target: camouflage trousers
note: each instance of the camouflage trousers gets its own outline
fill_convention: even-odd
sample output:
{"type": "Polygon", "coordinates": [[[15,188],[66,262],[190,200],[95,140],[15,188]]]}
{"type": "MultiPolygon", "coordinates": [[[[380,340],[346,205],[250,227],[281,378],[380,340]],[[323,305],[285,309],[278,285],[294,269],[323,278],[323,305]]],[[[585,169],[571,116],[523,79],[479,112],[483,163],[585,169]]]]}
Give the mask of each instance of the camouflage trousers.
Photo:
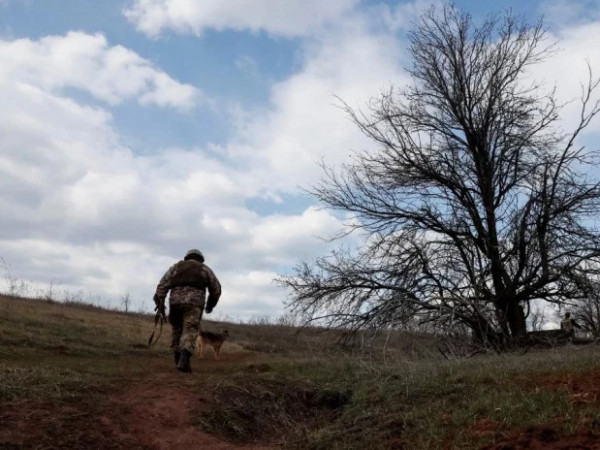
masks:
{"type": "Polygon", "coordinates": [[[169,321],[172,327],[172,335],[171,348],[176,351],[186,350],[193,354],[195,347],[204,307],[200,306],[187,304],[177,305],[171,305],[169,315],[169,321]]]}

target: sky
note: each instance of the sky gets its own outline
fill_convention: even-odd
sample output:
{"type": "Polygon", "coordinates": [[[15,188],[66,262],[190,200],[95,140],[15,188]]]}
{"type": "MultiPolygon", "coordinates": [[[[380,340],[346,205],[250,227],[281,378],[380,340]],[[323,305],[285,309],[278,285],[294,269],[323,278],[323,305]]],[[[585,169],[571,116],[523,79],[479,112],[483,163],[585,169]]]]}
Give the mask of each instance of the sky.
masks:
{"type": "MultiPolygon", "coordinates": [[[[326,239],[342,231],[347,217],[324,208],[306,192],[322,178],[319,162],[335,167],[349,161],[353,151],[376,148],[351,123],[340,102],[364,109],[370,99],[391,86],[401,87],[410,81],[405,71],[409,64],[406,35],[419,14],[437,1],[283,0],[225,0],[214,2],[183,0],[0,0],[0,287],[6,291],[10,280],[24,280],[30,288],[117,308],[128,293],[132,310],[151,311],[153,290],[164,272],[191,248],[199,248],[223,285],[223,295],[214,313],[221,319],[242,320],[283,315],[286,292],[272,280],[291,271],[298,262],[326,254],[335,244],[326,239]]],[[[600,75],[600,0],[564,0],[489,2],[466,0],[456,2],[477,20],[506,7],[534,22],[543,16],[550,40],[558,41],[556,54],[531,74],[551,87],[556,83],[560,100],[575,100],[587,75],[586,60],[600,75]]],[[[564,126],[574,123],[578,110],[571,102],[564,109],[564,126]]],[[[592,146],[600,124],[593,123],[585,137],[592,146]]]]}

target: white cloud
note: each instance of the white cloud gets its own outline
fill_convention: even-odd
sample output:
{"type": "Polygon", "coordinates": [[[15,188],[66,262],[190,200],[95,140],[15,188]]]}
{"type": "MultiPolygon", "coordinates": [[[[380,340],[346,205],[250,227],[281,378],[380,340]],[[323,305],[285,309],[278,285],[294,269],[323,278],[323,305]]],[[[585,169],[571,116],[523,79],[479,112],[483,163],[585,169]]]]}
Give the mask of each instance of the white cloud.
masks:
{"type": "Polygon", "coordinates": [[[348,156],[352,151],[373,148],[373,143],[366,139],[341,108],[341,100],[356,108],[364,107],[370,98],[387,89],[392,84],[403,84],[408,79],[401,67],[404,52],[399,41],[392,35],[372,33],[362,17],[356,16],[345,21],[344,25],[323,35],[307,44],[306,59],[301,71],[272,87],[270,111],[256,113],[239,133],[250,146],[230,150],[239,155],[255,154],[255,167],[269,174],[269,184],[264,188],[284,192],[297,192],[298,186],[308,187],[318,182],[323,175],[317,164],[324,158],[327,164],[334,165],[348,161],[348,156]],[[258,155],[253,149],[261,149],[258,155]]]}
{"type": "Polygon", "coordinates": [[[275,317],[280,316],[283,312],[282,293],[281,289],[276,286],[273,281],[278,275],[276,272],[268,271],[250,270],[249,271],[234,273],[225,273],[220,280],[224,286],[223,297],[216,310],[220,313],[235,318],[243,318],[248,319],[254,316],[268,316],[275,317]]]}
{"type": "Polygon", "coordinates": [[[370,145],[338,106],[334,94],[354,105],[362,105],[388,83],[404,80],[400,65],[401,48],[394,36],[370,33],[369,22],[354,14],[337,27],[324,31],[305,44],[305,58],[296,74],[272,87],[270,104],[262,111],[243,111],[236,134],[219,149],[164,149],[137,155],[122,143],[107,109],[87,106],[68,98],[69,88],[83,89],[110,105],[126,99],[160,103],[166,90],[157,80],[168,76],[123,47],[110,47],[101,35],[70,34],[64,37],[14,41],[0,45],[0,54],[10,62],[0,78],[0,115],[9,119],[0,123],[0,163],[0,207],[12,215],[0,217],[0,255],[5,257],[24,278],[55,282],[75,290],[81,287],[114,298],[129,290],[135,302],[144,301],[147,308],[158,279],[189,247],[200,247],[224,285],[224,296],[218,310],[235,317],[279,310],[286,293],[271,283],[272,277],[303,259],[327,252],[328,244],[319,238],[339,232],[342,222],[330,212],[309,207],[295,214],[260,215],[246,207],[246,200],[259,197],[278,202],[283,194],[297,194],[298,185],[309,186],[322,176],[315,162],[324,157],[333,164],[346,160],[350,150],[370,145]],[[128,78],[122,87],[117,80],[128,78]]]}
{"type": "Polygon", "coordinates": [[[193,0],[134,0],[132,5],[123,12],[127,18],[141,31],[150,36],[158,36],[165,30],[200,35],[208,28],[219,30],[231,29],[238,31],[266,32],[275,35],[290,37],[306,35],[338,19],[353,8],[357,0],[289,0],[283,1],[257,0],[199,1],[193,0]]]}
{"type": "Polygon", "coordinates": [[[283,254],[287,256],[286,264],[297,257],[299,253],[311,254],[323,244],[319,239],[325,230],[332,232],[339,229],[340,222],[332,216],[330,212],[310,207],[300,215],[275,215],[267,217],[252,230],[251,245],[256,249],[281,258],[283,254]]]}
{"type": "Polygon", "coordinates": [[[112,105],[135,99],[142,104],[170,107],[185,110],[192,108],[201,96],[200,92],[193,86],[177,82],[138,54],[120,45],[110,46],[102,34],[89,34],[82,32],[70,32],[64,36],[48,36],[36,41],[28,39],[20,39],[9,41],[0,41],[0,58],[3,62],[0,77],[35,86],[46,91],[59,93],[67,88],[74,88],[87,92],[96,98],[112,105]]]}
{"type": "Polygon", "coordinates": [[[0,215],[0,253],[11,265],[14,275],[43,285],[53,283],[56,290],[99,294],[113,305],[118,305],[118,298],[126,292],[131,293],[135,308],[149,309],[153,290],[163,272],[190,247],[201,247],[225,286],[224,298],[218,310],[233,317],[248,317],[259,312],[274,314],[281,306],[282,292],[271,284],[274,265],[291,265],[297,261],[296,245],[310,252],[324,245],[316,236],[333,233],[340,224],[331,214],[310,209],[303,213],[286,216],[261,216],[245,208],[245,199],[259,195],[269,180],[253,178],[242,162],[237,169],[199,149],[165,149],[151,154],[137,155],[124,145],[113,127],[111,115],[104,109],[82,105],[47,86],[38,87],[4,75],[0,80],[0,115],[5,118],[0,124],[0,207],[7,214],[0,215]]]}
{"type": "MultiPolygon", "coordinates": [[[[566,132],[573,130],[579,118],[582,93],[582,85],[586,86],[589,78],[588,63],[591,67],[594,79],[600,78],[600,54],[597,50],[597,43],[600,36],[600,22],[590,22],[575,25],[558,27],[548,34],[546,44],[556,42],[556,51],[543,63],[533,67],[530,74],[533,79],[544,83],[544,88],[547,92],[556,87],[556,92],[559,102],[566,104],[562,111],[560,124],[566,132]]],[[[594,120],[588,128],[587,133],[600,131],[600,120],[594,120]]],[[[591,100],[600,99],[600,92],[596,92],[595,97],[591,100]]]]}
{"type": "Polygon", "coordinates": [[[384,4],[377,8],[382,17],[385,24],[392,32],[406,31],[412,27],[412,25],[427,9],[440,2],[436,0],[416,0],[412,2],[400,3],[394,5],[384,4]]]}
{"type": "MultiPolygon", "coordinates": [[[[321,2],[329,12],[310,20],[304,14],[295,26],[285,29],[287,17],[299,3],[282,2],[286,20],[276,24],[277,11],[258,12],[263,2],[247,11],[247,19],[237,13],[242,2],[213,7],[209,15],[199,2],[179,4],[193,9],[186,15],[175,9],[154,18],[140,15],[167,7],[168,1],[136,1],[128,12],[139,11],[139,27],[155,34],[170,27],[182,32],[202,32],[205,27],[262,30],[274,34],[299,35],[311,32],[343,12],[345,18],[332,27],[324,27],[302,43],[303,54],[296,73],[272,86],[269,104],[258,110],[241,110],[234,135],[221,147],[148,149],[141,155],[126,146],[113,125],[109,106],[127,101],[189,109],[201,94],[193,87],[179,83],[149,62],[125,47],[109,45],[103,36],[78,33],[32,40],[0,41],[0,117],[0,211],[11,213],[0,215],[0,254],[12,265],[14,275],[115,298],[129,291],[137,306],[149,308],[153,289],[164,271],[190,247],[200,247],[224,285],[224,297],[216,311],[236,317],[280,311],[285,293],[270,282],[277,272],[288,269],[300,259],[326,253],[328,245],[318,237],[335,234],[342,223],[333,213],[308,206],[295,213],[261,215],[247,207],[247,200],[259,198],[275,202],[317,182],[322,175],[315,163],[323,157],[330,165],[345,162],[353,150],[374,147],[340,110],[336,95],[356,107],[392,84],[401,85],[408,79],[402,69],[406,63],[404,46],[394,31],[405,26],[396,10],[388,9],[388,26],[375,33],[371,16],[347,11],[352,2],[321,2]],[[105,103],[94,107],[69,97],[73,88],[85,91],[105,103]]],[[[585,77],[585,55],[594,61],[599,24],[560,29],[565,50],[545,73],[555,73],[570,87],[565,96],[577,95],[575,80],[585,77]]],[[[239,67],[252,72],[252,60],[240,60],[239,67]]],[[[316,3],[307,3],[307,11],[317,11],[316,3]]]]}

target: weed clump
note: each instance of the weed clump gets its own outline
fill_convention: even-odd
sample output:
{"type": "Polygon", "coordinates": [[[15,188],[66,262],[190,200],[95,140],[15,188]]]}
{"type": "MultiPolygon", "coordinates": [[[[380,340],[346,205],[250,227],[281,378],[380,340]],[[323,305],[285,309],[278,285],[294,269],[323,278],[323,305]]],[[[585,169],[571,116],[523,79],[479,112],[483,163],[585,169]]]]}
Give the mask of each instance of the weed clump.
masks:
{"type": "Polygon", "coordinates": [[[215,404],[220,406],[205,413],[200,420],[200,425],[203,430],[236,442],[266,442],[282,435],[282,429],[293,430],[305,429],[317,421],[321,422],[334,419],[351,399],[351,392],[340,392],[330,389],[324,389],[307,385],[301,382],[282,379],[250,379],[246,378],[221,384],[214,388],[215,404]]]}

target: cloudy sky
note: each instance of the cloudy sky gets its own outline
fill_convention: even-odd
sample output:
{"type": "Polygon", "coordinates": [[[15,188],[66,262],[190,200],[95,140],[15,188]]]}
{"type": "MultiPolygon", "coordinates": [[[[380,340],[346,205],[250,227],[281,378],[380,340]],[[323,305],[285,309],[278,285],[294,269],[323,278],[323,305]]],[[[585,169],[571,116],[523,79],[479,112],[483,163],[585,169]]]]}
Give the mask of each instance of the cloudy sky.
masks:
{"type": "MultiPolygon", "coordinates": [[[[0,286],[6,291],[8,276],[42,287],[52,285],[55,291],[68,291],[110,306],[120,305],[120,297],[129,291],[134,309],[151,311],[154,288],[165,270],[190,248],[199,247],[225,288],[217,313],[226,318],[247,319],[260,315],[280,316],[285,292],[271,282],[278,274],[287,273],[297,262],[327,252],[329,244],[321,238],[340,232],[344,218],[321,208],[303,191],[322,177],[317,162],[323,159],[332,166],[345,162],[353,150],[373,147],[357,131],[339,107],[338,97],[358,108],[382,90],[407,83],[406,33],[414,19],[431,1],[291,0],[0,0],[0,256],[5,261],[0,286]]],[[[482,2],[477,0],[457,1],[477,19],[505,6],[535,22],[543,14],[552,39],[559,39],[559,52],[535,74],[551,84],[557,81],[561,98],[568,100],[578,96],[578,81],[586,78],[586,57],[600,75],[600,4],[599,0],[482,2]]],[[[575,117],[575,109],[566,107],[566,122],[575,117]]]]}

